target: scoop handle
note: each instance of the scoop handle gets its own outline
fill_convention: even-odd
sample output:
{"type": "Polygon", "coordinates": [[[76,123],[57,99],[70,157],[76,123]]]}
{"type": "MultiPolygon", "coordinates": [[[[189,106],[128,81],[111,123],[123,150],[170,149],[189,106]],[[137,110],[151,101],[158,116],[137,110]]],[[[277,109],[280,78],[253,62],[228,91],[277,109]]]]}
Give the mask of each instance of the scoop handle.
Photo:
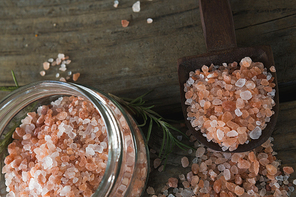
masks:
{"type": "Polygon", "coordinates": [[[199,0],[199,5],[204,36],[206,43],[207,51],[210,52],[216,51],[225,50],[237,47],[236,40],[233,18],[230,5],[229,0],[199,0]]]}

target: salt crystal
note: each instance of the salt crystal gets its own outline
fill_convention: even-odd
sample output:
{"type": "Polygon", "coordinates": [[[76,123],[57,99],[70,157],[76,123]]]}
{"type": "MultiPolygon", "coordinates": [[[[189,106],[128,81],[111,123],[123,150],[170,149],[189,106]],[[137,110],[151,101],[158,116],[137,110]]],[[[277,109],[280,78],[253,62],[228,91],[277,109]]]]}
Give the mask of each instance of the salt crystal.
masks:
{"type": "Polygon", "coordinates": [[[237,117],[238,115],[238,117],[242,115],[242,113],[238,107],[236,110],[235,108],[235,113],[237,117]]]}
{"type": "Polygon", "coordinates": [[[119,1],[117,0],[115,0],[113,5],[116,9],[118,7],[119,3],[119,1]]]}
{"type": "Polygon", "coordinates": [[[225,166],[223,164],[219,164],[217,167],[217,169],[221,172],[225,170],[225,166]]]}
{"type": "Polygon", "coordinates": [[[172,194],[169,194],[168,197],[176,197],[172,194]]]}
{"type": "Polygon", "coordinates": [[[217,127],[217,120],[212,120],[210,123],[211,127],[217,127]]]}
{"type": "Polygon", "coordinates": [[[71,189],[71,187],[69,186],[65,186],[60,192],[60,196],[67,196],[71,189]]]}
{"type": "Polygon", "coordinates": [[[50,63],[48,62],[44,62],[43,65],[44,70],[48,70],[50,67],[50,63]]]}
{"type": "Polygon", "coordinates": [[[63,72],[67,70],[68,69],[64,67],[60,67],[59,70],[63,72]]]}
{"type": "Polygon", "coordinates": [[[147,23],[150,24],[154,21],[153,20],[152,18],[147,18],[147,23]]]}
{"type": "Polygon", "coordinates": [[[180,142],[182,139],[182,135],[178,135],[177,138],[180,142]]]}
{"type": "Polygon", "coordinates": [[[223,146],[222,147],[222,151],[226,151],[228,148],[229,147],[223,146]]]}
{"type": "Polygon", "coordinates": [[[256,125],[255,129],[250,132],[249,135],[251,139],[259,139],[260,135],[261,137],[262,132],[261,128],[257,126],[256,125]]]}
{"type": "Polygon", "coordinates": [[[62,59],[61,60],[65,58],[65,55],[60,53],[58,55],[58,59],[62,59]]]}
{"type": "Polygon", "coordinates": [[[41,76],[45,76],[46,72],[45,71],[41,71],[40,74],[41,76]]]}
{"type": "Polygon", "coordinates": [[[219,140],[222,140],[224,136],[224,132],[222,130],[218,129],[217,130],[217,136],[219,140]]]}
{"type": "Polygon", "coordinates": [[[250,100],[252,97],[252,93],[251,92],[247,90],[248,91],[243,91],[240,93],[240,97],[244,100],[250,100]]]}
{"type": "Polygon", "coordinates": [[[222,105],[222,101],[219,99],[215,98],[212,103],[214,105],[222,105]]]}
{"type": "Polygon", "coordinates": [[[253,60],[249,57],[246,57],[242,59],[240,63],[241,66],[248,67],[251,65],[252,61],[253,60]]]}
{"type": "Polygon", "coordinates": [[[49,58],[48,61],[49,62],[51,63],[55,60],[53,58],[49,58]]]}
{"type": "Polygon", "coordinates": [[[182,167],[186,168],[187,166],[188,168],[189,162],[189,161],[187,157],[183,157],[181,160],[182,167]]]}
{"type": "Polygon", "coordinates": [[[132,8],[133,12],[140,12],[140,1],[137,1],[137,2],[133,4],[132,8]]]}
{"type": "Polygon", "coordinates": [[[256,121],[256,125],[259,125],[257,126],[261,125],[261,122],[260,121],[256,121]]]}
{"type": "Polygon", "coordinates": [[[204,155],[205,151],[205,148],[203,147],[199,147],[196,151],[196,157],[202,157],[200,156],[204,155]]]}
{"type": "Polygon", "coordinates": [[[190,77],[187,81],[186,83],[190,86],[191,85],[194,83],[194,80],[190,77]]]}
{"type": "Polygon", "coordinates": [[[238,133],[234,130],[229,131],[226,135],[228,137],[234,137],[238,136],[238,133]]]}
{"type": "Polygon", "coordinates": [[[245,85],[246,81],[246,79],[242,78],[240,78],[240,80],[239,78],[235,84],[235,86],[239,87],[243,87],[245,85]]]}
{"type": "Polygon", "coordinates": [[[57,72],[55,76],[57,77],[55,78],[57,78],[61,77],[60,76],[59,72],[58,74],[57,72]]]}
{"type": "Polygon", "coordinates": [[[89,147],[90,146],[86,147],[86,154],[88,154],[92,156],[95,155],[95,151],[91,148],[89,147]]]}

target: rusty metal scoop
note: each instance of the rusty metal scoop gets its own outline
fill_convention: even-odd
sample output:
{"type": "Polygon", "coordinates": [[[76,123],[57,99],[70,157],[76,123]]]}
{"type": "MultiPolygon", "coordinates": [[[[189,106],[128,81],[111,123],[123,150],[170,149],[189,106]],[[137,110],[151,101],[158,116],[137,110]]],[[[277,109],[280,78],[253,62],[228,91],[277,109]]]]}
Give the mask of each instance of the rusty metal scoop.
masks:
{"type": "MultiPolygon", "coordinates": [[[[241,59],[245,57],[250,57],[255,62],[262,62],[267,69],[274,65],[273,54],[270,46],[249,47],[243,48],[237,48],[234,25],[230,4],[228,0],[200,0],[199,3],[202,25],[207,48],[207,53],[200,55],[180,58],[178,61],[178,71],[180,87],[182,111],[186,122],[187,127],[191,130],[194,135],[201,143],[210,148],[218,151],[222,151],[221,147],[216,143],[207,141],[206,137],[204,137],[200,131],[196,131],[191,125],[189,120],[187,120],[187,114],[186,110],[188,106],[184,104],[186,100],[185,98],[184,85],[189,77],[189,72],[200,68],[204,65],[221,65],[224,63],[240,62],[241,59]]],[[[276,124],[279,107],[279,100],[277,80],[276,74],[272,73],[276,87],[276,94],[274,99],[276,104],[273,108],[274,113],[271,117],[270,122],[267,123],[267,127],[263,130],[260,138],[256,140],[252,140],[247,144],[239,145],[237,149],[232,152],[245,152],[253,149],[265,142],[270,136],[276,124]]]]}

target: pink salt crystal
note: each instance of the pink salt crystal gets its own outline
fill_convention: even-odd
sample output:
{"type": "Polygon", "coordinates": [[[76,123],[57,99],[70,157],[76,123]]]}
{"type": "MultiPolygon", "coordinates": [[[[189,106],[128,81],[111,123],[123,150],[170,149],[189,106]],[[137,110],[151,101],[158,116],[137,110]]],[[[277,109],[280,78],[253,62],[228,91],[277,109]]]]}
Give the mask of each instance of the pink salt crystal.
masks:
{"type": "Polygon", "coordinates": [[[72,75],[73,81],[77,81],[80,76],[80,73],[75,73],[72,75]]]}
{"type": "Polygon", "coordinates": [[[50,63],[48,62],[44,62],[43,65],[44,70],[48,70],[50,67],[50,63]]]}
{"type": "Polygon", "coordinates": [[[207,166],[203,161],[200,165],[200,167],[199,171],[202,172],[206,171],[207,170],[207,166]]]}
{"type": "Polygon", "coordinates": [[[234,130],[229,131],[226,135],[228,137],[234,137],[238,136],[238,133],[234,130]]]}
{"type": "Polygon", "coordinates": [[[240,96],[243,100],[247,100],[246,101],[251,99],[252,97],[252,93],[251,92],[247,90],[248,91],[242,91],[240,94],[240,96]]]}
{"type": "Polygon", "coordinates": [[[253,81],[247,81],[246,83],[246,87],[249,89],[253,89],[257,86],[256,85],[253,81]]]}
{"type": "Polygon", "coordinates": [[[172,178],[174,177],[168,179],[168,186],[170,187],[177,188],[178,186],[178,179],[176,178],[172,178]]]}
{"type": "Polygon", "coordinates": [[[125,20],[121,20],[122,27],[127,27],[129,25],[129,21],[125,20]]]}
{"type": "Polygon", "coordinates": [[[159,167],[161,163],[161,159],[160,158],[156,158],[153,163],[154,164],[154,168],[155,168],[159,167]]]}
{"type": "Polygon", "coordinates": [[[232,165],[230,169],[231,173],[236,174],[238,174],[238,169],[236,165],[233,165],[233,167],[232,165]]]}
{"type": "Polygon", "coordinates": [[[240,109],[244,108],[245,104],[243,99],[239,98],[236,100],[236,108],[240,109]]]}
{"type": "Polygon", "coordinates": [[[225,169],[224,172],[224,176],[225,180],[230,180],[231,176],[231,174],[229,170],[230,169],[225,169]]]}
{"type": "Polygon", "coordinates": [[[244,58],[240,61],[240,65],[244,67],[250,67],[251,63],[252,63],[252,59],[250,57],[246,57],[244,58]]]}
{"type": "Polygon", "coordinates": [[[197,176],[193,176],[191,180],[191,184],[194,188],[198,183],[199,181],[199,177],[197,176]]]}
{"type": "Polygon", "coordinates": [[[187,157],[182,157],[181,161],[182,167],[186,168],[187,166],[188,168],[189,162],[189,161],[187,157]]]}
{"type": "Polygon", "coordinates": [[[295,170],[291,167],[285,166],[287,167],[283,167],[283,170],[285,174],[292,174],[294,171],[295,170]]]}
{"type": "Polygon", "coordinates": [[[40,74],[41,76],[45,76],[46,72],[45,71],[41,71],[40,74]]]}
{"type": "Polygon", "coordinates": [[[153,187],[148,186],[146,192],[147,190],[147,193],[151,195],[156,193],[155,192],[155,191],[153,187]]]}
{"type": "Polygon", "coordinates": [[[161,165],[158,169],[159,172],[162,172],[164,167],[164,165],[161,165]]]}
{"type": "Polygon", "coordinates": [[[59,80],[59,81],[66,82],[66,79],[63,77],[62,76],[59,80]]]}
{"type": "Polygon", "coordinates": [[[196,151],[196,157],[202,157],[200,156],[204,155],[205,151],[205,148],[203,147],[199,147],[196,151]]]}
{"type": "Polygon", "coordinates": [[[243,87],[245,85],[246,81],[246,79],[242,78],[241,78],[237,80],[235,84],[235,86],[239,87],[243,87]]]}
{"type": "Polygon", "coordinates": [[[234,191],[236,195],[240,196],[244,194],[244,189],[242,187],[238,186],[237,186],[235,187],[235,191],[234,191]]]}
{"type": "Polygon", "coordinates": [[[238,166],[237,164],[238,168],[243,169],[249,169],[251,165],[249,161],[243,159],[239,159],[238,162],[238,166]]]}
{"type": "Polygon", "coordinates": [[[271,72],[276,72],[276,70],[275,66],[271,66],[270,69],[271,72]]]}

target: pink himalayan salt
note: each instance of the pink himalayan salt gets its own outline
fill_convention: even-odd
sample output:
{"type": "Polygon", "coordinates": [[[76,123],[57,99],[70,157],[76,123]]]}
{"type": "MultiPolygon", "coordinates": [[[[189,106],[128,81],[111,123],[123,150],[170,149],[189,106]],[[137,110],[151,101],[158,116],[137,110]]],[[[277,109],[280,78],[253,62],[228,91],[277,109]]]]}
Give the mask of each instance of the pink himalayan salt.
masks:
{"type": "Polygon", "coordinates": [[[148,186],[146,192],[147,190],[147,193],[151,195],[156,193],[155,192],[155,191],[153,187],[148,186]]]}
{"type": "Polygon", "coordinates": [[[205,151],[205,148],[203,147],[199,147],[196,151],[196,157],[202,157],[200,156],[204,155],[205,151]]]}
{"type": "Polygon", "coordinates": [[[285,174],[289,174],[288,175],[293,173],[294,171],[295,170],[291,167],[286,167],[288,166],[284,167],[283,168],[283,172],[284,170],[285,174]]]}
{"type": "Polygon", "coordinates": [[[188,168],[189,162],[189,161],[187,157],[182,157],[181,161],[182,167],[186,168],[187,166],[188,168]]]}
{"type": "Polygon", "coordinates": [[[129,25],[129,21],[125,20],[121,20],[122,27],[127,27],[129,25]]]}
{"type": "Polygon", "coordinates": [[[176,178],[169,178],[168,181],[168,186],[170,187],[177,188],[178,186],[178,179],[176,178]]]}
{"type": "Polygon", "coordinates": [[[50,63],[48,62],[44,62],[43,64],[43,68],[44,70],[48,70],[50,67],[50,63]]]}
{"type": "Polygon", "coordinates": [[[161,159],[160,158],[156,158],[153,163],[154,167],[155,168],[159,167],[161,163],[161,159]]]}

